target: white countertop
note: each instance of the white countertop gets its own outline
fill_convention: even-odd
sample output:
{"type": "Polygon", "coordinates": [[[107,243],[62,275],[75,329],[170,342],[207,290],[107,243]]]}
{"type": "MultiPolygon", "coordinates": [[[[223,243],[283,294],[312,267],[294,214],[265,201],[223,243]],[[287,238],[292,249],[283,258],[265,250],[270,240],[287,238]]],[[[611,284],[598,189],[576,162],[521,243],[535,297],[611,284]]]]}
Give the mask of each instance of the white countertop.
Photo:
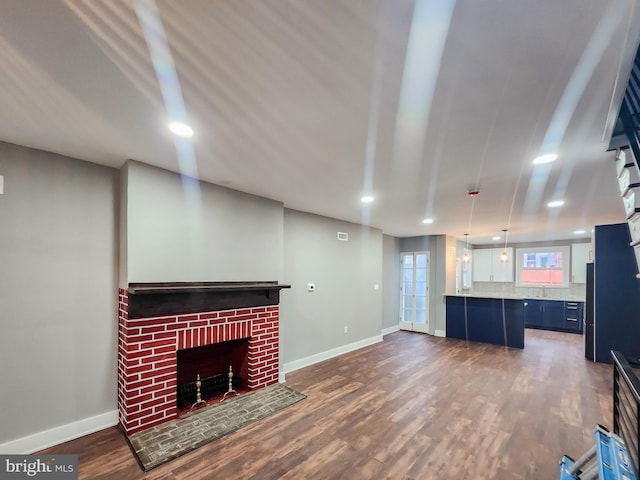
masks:
{"type": "Polygon", "coordinates": [[[501,299],[520,300],[524,300],[526,297],[510,294],[501,295],[493,294],[485,294],[483,293],[479,294],[445,293],[444,296],[459,297],[479,298],[494,299],[501,299]]]}
{"type": "Polygon", "coordinates": [[[442,296],[461,297],[496,299],[523,300],[527,299],[534,300],[560,301],[579,302],[584,302],[586,299],[579,297],[573,297],[569,296],[562,298],[539,297],[531,296],[525,296],[510,294],[493,294],[481,293],[477,294],[471,293],[472,294],[454,293],[446,293],[442,296]]]}

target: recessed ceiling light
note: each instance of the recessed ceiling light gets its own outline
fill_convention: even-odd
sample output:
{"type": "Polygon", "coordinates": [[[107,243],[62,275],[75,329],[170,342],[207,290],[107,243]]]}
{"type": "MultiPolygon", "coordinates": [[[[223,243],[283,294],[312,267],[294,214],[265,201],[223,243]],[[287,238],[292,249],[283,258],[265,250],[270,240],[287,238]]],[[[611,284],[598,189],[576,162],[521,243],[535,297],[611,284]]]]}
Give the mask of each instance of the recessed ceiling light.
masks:
{"type": "Polygon", "coordinates": [[[170,122],[168,126],[169,130],[174,134],[178,136],[185,137],[192,137],[194,132],[192,128],[188,125],[184,123],[180,122],[170,122]]]}
{"type": "Polygon", "coordinates": [[[365,196],[361,197],[361,202],[364,203],[371,203],[374,201],[374,197],[372,196],[365,196]]]}
{"type": "Polygon", "coordinates": [[[548,203],[547,206],[550,208],[556,208],[564,205],[564,201],[562,200],[556,200],[548,203]]]}
{"type": "Polygon", "coordinates": [[[431,224],[435,221],[434,220],[433,218],[427,218],[423,219],[422,223],[425,224],[431,224]]]}
{"type": "Polygon", "coordinates": [[[491,240],[497,241],[501,239],[501,237],[499,236],[495,236],[491,238],[493,239],[491,240]]]}
{"type": "Polygon", "coordinates": [[[535,165],[539,165],[554,162],[558,157],[559,156],[555,153],[550,153],[548,154],[542,155],[537,157],[533,160],[533,164],[535,165]]]}
{"type": "Polygon", "coordinates": [[[577,230],[572,233],[576,235],[581,235],[586,233],[586,231],[584,230],[577,230]]]}

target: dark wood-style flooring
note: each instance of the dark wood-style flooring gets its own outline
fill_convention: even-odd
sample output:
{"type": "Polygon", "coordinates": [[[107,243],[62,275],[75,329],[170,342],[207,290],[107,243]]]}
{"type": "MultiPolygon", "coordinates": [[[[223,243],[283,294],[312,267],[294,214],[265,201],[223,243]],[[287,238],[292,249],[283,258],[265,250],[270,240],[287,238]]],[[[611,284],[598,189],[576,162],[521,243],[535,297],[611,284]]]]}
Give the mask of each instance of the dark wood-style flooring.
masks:
{"type": "Polygon", "coordinates": [[[519,350],[400,331],[384,337],[386,341],[286,375],[288,385],[306,394],[308,399],[147,473],[142,472],[117,426],[49,449],[42,453],[80,454],[80,479],[251,479],[255,480],[282,479],[557,479],[560,455],[580,456],[593,442],[592,429],[597,422],[611,428],[611,366],[588,362],[583,355],[583,336],[527,329],[525,350],[519,350]]]}

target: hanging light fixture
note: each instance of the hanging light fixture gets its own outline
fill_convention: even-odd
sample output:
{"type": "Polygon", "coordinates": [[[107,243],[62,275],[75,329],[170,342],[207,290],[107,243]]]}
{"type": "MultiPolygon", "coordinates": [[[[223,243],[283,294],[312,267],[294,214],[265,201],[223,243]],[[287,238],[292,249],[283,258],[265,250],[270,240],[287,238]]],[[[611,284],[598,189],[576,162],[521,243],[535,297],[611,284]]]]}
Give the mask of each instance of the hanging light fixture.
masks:
{"type": "Polygon", "coordinates": [[[465,263],[469,263],[470,261],[470,256],[468,246],[469,246],[468,239],[469,234],[467,233],[464,234],[464,235],[466,239],[466,245],[464,249],[462,260],[465,263]]]}
{"type": "Polygon", "coordinates": [[[507,253],[507,236],[508,230],[506,229],[501,230],[504,234],[505,241],[504,244],[504,248],[503,252],[500,257],[500,261],[503,263],[507,263],[509,261],[509,257],[507,253]]]}

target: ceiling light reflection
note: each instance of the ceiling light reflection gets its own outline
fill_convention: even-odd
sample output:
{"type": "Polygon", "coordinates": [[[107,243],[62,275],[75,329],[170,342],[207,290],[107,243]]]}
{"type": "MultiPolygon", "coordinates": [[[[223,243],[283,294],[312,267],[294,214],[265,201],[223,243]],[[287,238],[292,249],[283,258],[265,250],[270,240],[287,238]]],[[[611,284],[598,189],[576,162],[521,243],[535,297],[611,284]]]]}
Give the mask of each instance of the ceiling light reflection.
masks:
{"type": "Polygon", "coordinates": [[[541,155],[535,158],[532,163],[535,165],[540,165],[550,163],[554,161],[559,157],[556,153],[551,153],[547,154],[541,155]]]}
{"type": "Polygon", "coordinates": [[[175,135],[188,138],[193,136],[194,131],[190,126],[184,123],[180,122],[170,122],[168,125],[169,130],[175,135]]]}

